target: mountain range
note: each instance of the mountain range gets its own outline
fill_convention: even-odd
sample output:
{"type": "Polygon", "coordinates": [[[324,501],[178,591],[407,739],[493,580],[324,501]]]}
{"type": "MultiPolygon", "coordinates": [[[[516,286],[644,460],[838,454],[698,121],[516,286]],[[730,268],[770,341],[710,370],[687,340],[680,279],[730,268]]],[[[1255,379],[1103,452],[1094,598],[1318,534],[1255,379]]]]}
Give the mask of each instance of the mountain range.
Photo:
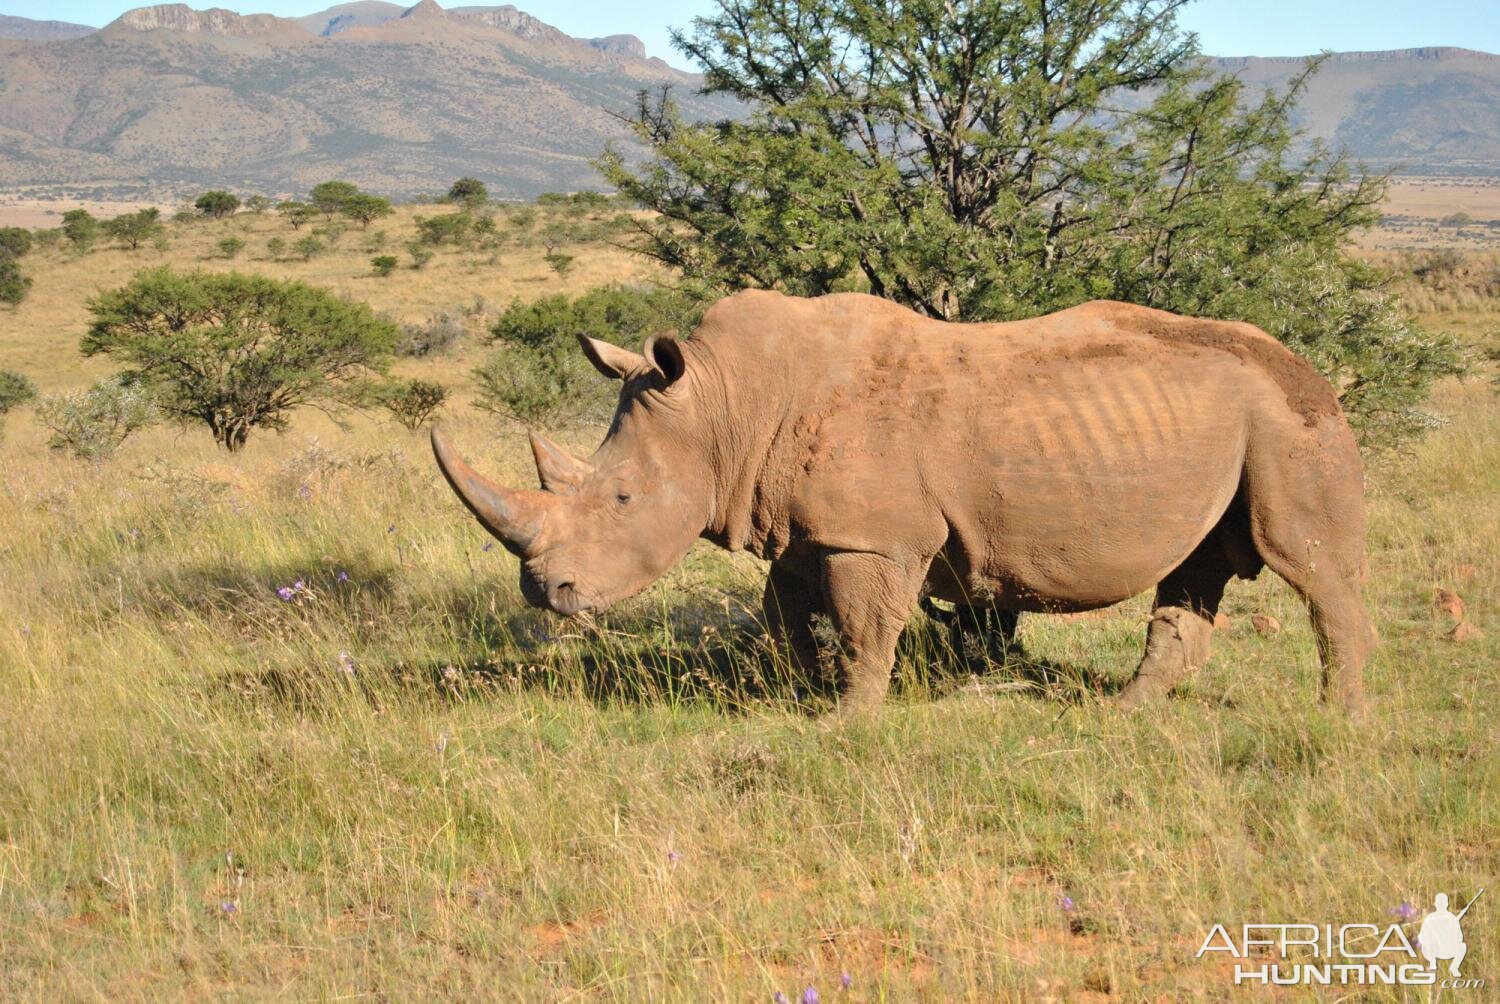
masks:
{"type": "MultiPolygon", "coordinates": [[[[277,195],[304,191],[317,182],[337,176],[394,196],[433,192],[458,176],[479,176],[497,195],[518,197],[601,185],[590,163],[610,141],[629,151],[628,135],[616,116],[632,108],[637,92],[669,85],[688,117],[724,117],[738,111],[728,100],[697,94],[698,78],[649,55],[633,35],[576,39],[513,6],[442,8],[432,0],[405,7],[379,0],[359,0],[295,19],[170,4],[133,9],[102,29],[0,16],[0,187],[123,195],[217,185],[277,195]]],[[[1500,57],[1453,47],[1332,55],[1313,79],[1296,115],[1309,136],[1343,147],[1372,166],[1422,174],[1500,174],[1500,57]]],[[[1283,83],[1299,70],[1303,60],[1248,58],[1210,59],[1213,68],[1239,75],[1254,87],[1283,83]]]]}

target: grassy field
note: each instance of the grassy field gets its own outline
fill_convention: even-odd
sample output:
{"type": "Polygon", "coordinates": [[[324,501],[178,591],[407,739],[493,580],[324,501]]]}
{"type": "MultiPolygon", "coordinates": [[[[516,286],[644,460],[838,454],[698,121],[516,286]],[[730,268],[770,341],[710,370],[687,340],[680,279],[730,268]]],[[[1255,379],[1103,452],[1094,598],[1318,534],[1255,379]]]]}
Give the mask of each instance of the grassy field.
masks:
{"type": "MultiPolygon", "coordinates": [[[[1440,889],[1459,903],[1492,886],[1466,918],[1470,975],[1490,988],[1417,995],[1375,989],[1370,999],[1490,1000],[1500,981],[1500,519],[1500,406],[1486,378],[1442,386],[1434,407],[1450,420],[1406,457],[1375,464],[1370,477],[1371,603],[1383,641],[1369,672],[1375,720],[1357,728],[1317,705],[1314,642],[1297,598],[1274,576],[1232,586],[1214,661],[1174,699],[1129,717],[1100,702],[1131,673],[1144,635],[1144,599],[1087,617],[1022,619],[1026,657],[970,675],[922,621],[907,632],[892,702],[878,720],[833,728],[803,712],[799,684],[767,657],[754,621],[763,567],[702,545],[662,583],[593,626],[559,621],[523,606],[511,557],[488,540],[439,481],[421,436],[366,416],[344,431],[314,413],[230,457],[198,430],[152,429],[97,466],[50,453],[26,409],[10,415],[0,453],[0,997],[8,999],[433,999],[767,1001],[814,987],[825,1001],[1217,1000],[1235,996],[1227,964],[1193,958],[1213,922],[1393,923],[1403,902],[1423,908],[1440,889]],[[1437,587],[1456,589],[1485,638],[1458,644],[1432,601],[1437,587]],[[1253,613],[1274,615],[1285,630],[1265,637],[1249,626],[1253,613]],[[275,590],[303,583],[290,603],[275,590]]],[[[448,251],[423,270],[372,279],[355,230],[336,253],[307,263],[254,261],[277,223],[268,218],[177,226],[167,251],[46,252],[26,260],[37,286],[20,310],[0,312],[0,367],[21,368],[49,390],[78,384],[107,368],[77,357],[86,295],[153,261],[200,262],[227,232],[246,229],[251,247],[238,262],[202,261],[322,282],[410,321],[484,297],[490,304],[647,272],[620,252],[585,248],[565,283],[530,249],[501,249],[498,262],[448,251]]],[[[458,402],[445,417],[461,446],[516,483],[528,479],[520,430],[501,427],[458,402]]],[[[1493,343],[1500,303],[1425,320],[1493,343]]],[[[404,367],[458,382],[474,349],[404,367]]],[[[398,248],[414,210],[383,226],[398,248]]],[[[563,439],[588,448],[601,430],[577,429],[563,439]]]]}

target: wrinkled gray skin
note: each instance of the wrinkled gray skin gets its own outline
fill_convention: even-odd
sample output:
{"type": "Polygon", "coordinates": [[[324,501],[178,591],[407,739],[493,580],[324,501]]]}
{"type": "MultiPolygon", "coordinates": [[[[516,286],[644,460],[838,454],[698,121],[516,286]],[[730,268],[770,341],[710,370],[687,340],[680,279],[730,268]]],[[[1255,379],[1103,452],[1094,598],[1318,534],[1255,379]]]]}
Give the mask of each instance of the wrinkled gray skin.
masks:
{"type": "Polygon", "coordinates": [[[476,474],[434,429],[433,446],[444,474],[471,512],[520,559],[526,600],[564,615],[605,608],[647,587],[682,558],[698,537],[771,561],[764,615],[793,658],[811,670],[818,661],[812,618],[826,614],[842,643],[836,659],[842,711],[878,706],[887,690],[899,633],[923,595],[997,611],[1079,611],[1110,605],[1154,586],[1157,594],[1144,659],[1119,701],[1132,707],[1170,690],[1207,661],[1213,618],[1228,580],[1271,566],[1307,600],[1320,645],[1325,695],[1357,714],[1364,708],[1362,669],[1375,640],[1359,594],[1364,573],[1362,466],[1332,388],[1304,361],[1249,325],[1191,319],[1119,303],[1095,302],[1029,321],[962,326],[928,319],[887,301],[854,293],[805,300],[754,290],[719,301],[688,340],[653,336],[640,354],[586,338],[582,346],[600,372],[624,382],[617,412],[603,444],[587,461],[572,458],[536,433],[531,440],[543,490],[508,490],[476,474]]]}

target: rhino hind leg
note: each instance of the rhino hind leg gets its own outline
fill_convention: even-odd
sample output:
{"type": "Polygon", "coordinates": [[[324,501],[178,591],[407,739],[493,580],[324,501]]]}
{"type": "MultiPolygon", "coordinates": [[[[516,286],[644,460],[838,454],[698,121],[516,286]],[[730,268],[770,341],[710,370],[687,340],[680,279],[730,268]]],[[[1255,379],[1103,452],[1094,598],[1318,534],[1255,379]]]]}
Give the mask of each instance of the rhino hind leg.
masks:
{"type": "Polygon", "coordinates": [[[1237,572],[1231,556],[1233,549],[1220,538],[1231,529],[1221,525],[1158,585],[1147,635],[1146,649],[1133,679],[1117,697],[1119,705],[1134,709],[1168,693],[1205,665],[1210,656],[1214,619],[1226,585],[1237,572]]]}
{"type": "Polygon", "coordinates": [[[818,680],[820,667],[819,650],[815,629],[815,618],[825,613],[820,572],[814,567],[805,567],[788,560],[779,560],[772,563],[762,603],[763,616],[768,634],[787,659],[793,671],[811,682],[818,680]]]}
{"type": "Polygon", "coordinates": [[[923,608],[927,615],[946,629],[949,643],[954,653],[962,663],[1001,663],[1021,649],[1018,640],[1019,612],[988,605],[957,604],[952,611],[945,610],[929,599],[923,599],[923,608]]]}
{"type": "Polygon", "coordinates": [[[1354,438],[1345,425],[1326,422],[1318,427],[1269,436],[1263,444],[1253,442],[1247,459],[1246,478],[1252,541],[1262,561],[1296,590],[1308,606],[1322,667],[1322,696],[1325,701],[1339,704],[1352,718],[1362,718],[1368,710],[1364,690],[1364,667],[1377,641],[1361,595],[1365,576],[1363,472],[1354,438]]]}

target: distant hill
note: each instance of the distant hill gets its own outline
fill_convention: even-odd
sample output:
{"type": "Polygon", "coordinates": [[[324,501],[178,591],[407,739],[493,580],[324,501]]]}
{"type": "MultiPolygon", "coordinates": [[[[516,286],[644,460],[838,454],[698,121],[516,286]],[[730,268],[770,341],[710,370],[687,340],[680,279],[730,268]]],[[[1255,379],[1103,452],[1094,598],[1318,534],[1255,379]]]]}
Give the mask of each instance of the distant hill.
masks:
{"type": "MultiPolygon", "coordinates": [[[[358,0],[294,19],[168,4],[131,10],[102,30],[0,17],[0,43],[0,187],[61,186],[103,194],[225,185],[242,190],[287,195],[336,175],[396,196],[432,192],[465,175],[480,177],[500,196],[600,186],[590,163],[610,141],[629,149],[628,135],[614,115],[631,109],[639,89],[670,85],[689,117],[722,117],[737,110],[729,101],[697,95],[698,79],[648,55],[634,35],[577,39],[511,5],[443,9],[432,0],[405,7],[379,0],[358,0]]],[[[1411,173],[1500,175],[1500,56],[1452,48],[1336,54],[1313,80],[1297,116],[1307,130],[1377,167],[1396,167],[1411,173]]],[[[1259,86],[1283,83],[1303,64],[1295,59],[1217,58],[1210,65],[1259,86]]]]}
{"type": "MultiPolygon", "coordinates": [[[[1409,174],[1500,175],[1500,56],[1461,48],[1436,47],[1373,52],[1332,53],[1324,62],[1296,109],[1295,119],[1310,135],[1380,168],[1394,168],[1409,174]]],[[[1305,58],[1212,58],[1209,65],[1258,86],[1282,85],[1302,69],[1305,58]]]]}
{"type": "Polygon", "coordinates": [[[14,16],[0,14],[0,39],[69,39],[82,37],[98,30],[94,27],[53,20],[35,20],[14,16]]]}
{"type": "Polygon", "coordinates": [[[132,10],[94,34],[71,41],[0,41],[0,186],[86,184],[99,190],[222,185],[274,194],[298,192],[335,175],[396,196],[437,191],[459,176],[477,176],[503,197],[600,186],[590,163],[610,141],[629,142],[615,115],[631,109],[638,91],[670,84],[690,115],[722,117],[729,104],[696,96],[697,78],[648,57],[633,37],[578,40],[511,7],[444,10],[431,0],[406,9],[378,2],[350,3],[298,20],[169,4],[132,10]]]}

